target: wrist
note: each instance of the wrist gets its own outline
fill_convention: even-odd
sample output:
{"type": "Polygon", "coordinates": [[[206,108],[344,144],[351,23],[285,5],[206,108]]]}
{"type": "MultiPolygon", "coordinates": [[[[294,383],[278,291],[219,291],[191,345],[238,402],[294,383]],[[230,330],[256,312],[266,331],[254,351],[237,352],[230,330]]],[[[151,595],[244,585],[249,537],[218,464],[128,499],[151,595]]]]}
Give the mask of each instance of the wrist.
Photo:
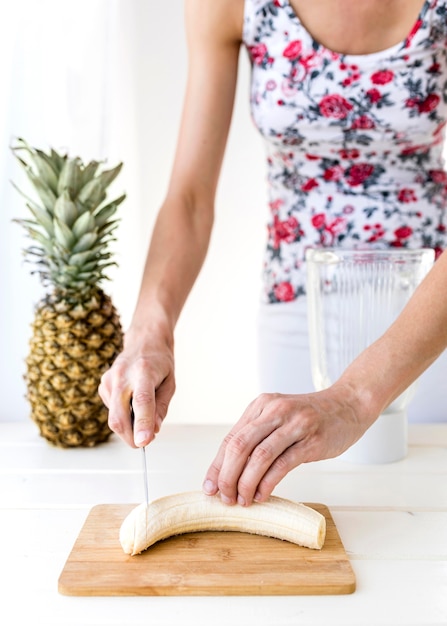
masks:
{"type": "Polygon", "coordinates": [[[355,376],[350,376],[349,368],[332,387],[332,390],[339,402],[348,409],[351,414],[362,428],[366,430],[378,417],[387,405],[380,396],[378,392],[367,378],[357,371],[355,376]]]}
{"type": "Polygon", "coordinates": [[[153,346],[154,343],[163,344],[173,351],[174,341],[174,325],[167,314],[158,307],[145,307],[145,312],[143,313],[136,311],[124,337],[124,347],[127,348],[133,345],[139,345],[142,350],[146,346],[153,346]]]}

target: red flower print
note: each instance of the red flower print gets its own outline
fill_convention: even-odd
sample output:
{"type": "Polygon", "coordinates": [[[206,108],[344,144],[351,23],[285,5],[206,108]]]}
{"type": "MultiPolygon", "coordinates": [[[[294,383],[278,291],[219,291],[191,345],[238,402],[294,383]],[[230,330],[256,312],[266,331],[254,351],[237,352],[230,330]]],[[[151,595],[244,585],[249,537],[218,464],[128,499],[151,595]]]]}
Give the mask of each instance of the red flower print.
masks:
{"type": "Polygon", "coordinates": [[[371,129],[375,128],[375,124],[373,120],[366,115],[361,115],[361,116],[355,119],[352,124],[352,129],[371,129]]]}
{"type": "Polygon", "coordinates": [[[325,117],[339,119],[345,119],[353,107],[345,98],[337,94],[330,94],[332,95],[327,95],[322,98],[319,104],[321,114],[325,117]]]}
{"type": "Polygon", "coordinates": [[[278,249],[282,241],[289,243],[296,241],[304,234],[297,219],[294,217],[290,217],[286,220],[281,221],[276,214],[272,225],[268,227],[269,235],[273,242],[273,248],[278,249]]]}
{"type": "Polygon", "coordinates": [[[324,180],[329,181],[337,181],[341,179],[343,175],[343,169],[340,165],[336,165],[326,169],[323,174],[323,176],[324,180]]]}
{"type": "Polygon", "coordinates": [[[265,57],[268,53],[268,49],[267,49],[266,45],[261,43],[262,44],[257,44],[248,48],[253,62],[257,65],[262,65],[265,57]]]}
{"type": "Polygon", "coordinates": [[[312,216],[311,222],[315,229],[320,232],[320,243],[324,245],[332,245],[336,236],[346,230],[346,222],[345,218],[339,216],[335,218],[329,223],[326,219],[326,215],[322,213],[312,216]]]}
{"type": "Polygon", "coordinates": [[[383,85],[388,83],[392,81],[394,77],[394,73],[392,71],[388,70],[379,70],[371,75],[371,80],[373,84],[379,85],[383,85]]]}
{"type": "Polygon", "coordinates": [[[343,159],[354,159],[359,157],[360,153],[358,149],[354,148],[352,149],[343,149],[339,150],[340,157],[343,159]]]}
{"type": "Polygon", "coordinates": [[[273,290],[275,296],[278,301],[283,302],[288,302],[293,300],[295,296],[293,286],[288,282],[282,282],[275,286],[273,290]]]}
{"type": "Polygon", "coordinates": [[[381,224],[378,223],[373,225],[367,224],[363,227],[365,231],[371,231],[371,234],[366,241],[369,243],[373,243],[381,239],[385,234],[385,230],[381,224]]]}
{"type": "Polygon", "coordinates": [[[312,226],[318,230],[324,227],[326,218],[324,213],[321,213],[314,215],[311,220],[312,226]]]}
{"type": "Polygon", "coordinates": [[[413,231],[411,227],[405,226],[401,226],[403,227],[400,227],[394,231],[394,234],[398,240],[406,239],[406,238],[410,237],[413,233],[413,231]]]}
{"type": "Polygon", "coordinates": [[[415,23],[407,38],[406,37],[405,46],[408,48],[410,46],[413,39],[418,30],[420,29],[423,24],[423,21],[419,18],[415,23]]]}
{"type": "Polygon", "coordinates": [[[371,103],[376,103],[380,101],[382,96],[378,89],[374,88],[367,90],[366,94],[369,99],[371,103]]]}
{"type": "Polygon", "coordinates": [[[443,170],[431,170],[430,169],[429,174],[431,181],[432,181],[439,184],[445,184],[447,181],[447,172],[443,170]]]}
{"type": "Polygon", "coordinates": [[[438,73],[440,70],[440,64],[436,62],[429,67],[427,71],[430,73],[438,73]]]}
{"type": "Polygon", "coordinates": [[[401,151],[401,156],[410,156],[416,154],[424,154],[428,152],[429,148],[425,145],[416,145],[412,146],[408,146],[401,151]]]}
{"type": "Polygon", "coordinates": [[[273,214],[276,214],[284,203],[285,202],[281,199],[277,199],[272,201],[269,203],[270,210],[271,210],[273,214]]]}
{"type": "Polygon", "coordinates": [[[311,53],[300,57],[300,64],[307,70],[320,66],[322,62],[321,55],[315,51],[311,53]]]}
{"type": "Polygon", "coordinates": [[[374,166],[368,163],[361,163],[352,165],[348,170],[347,175],[347,182],[350,186],[354,186],[362,184],[366,180],[373,174],[374,170],[374,166]]]}
{"type": "Polygon", "coordinates": [[[294,40],[289,43],[283,52],[283,56],[291,60],[296,60],[300,56],[302,48],[302,42],[299,40],[294,40]]]}
{"type": "Polygon", "coordinates": [[[405,106],[408,108],[414,108],[419,106],[420,100],[417,98],[408,98],[405,103],[405,106]]]}
{"type": "Polygon", "coordinates": [[[346,221],[344,218],[340,217],[336,217],[333,221],[327,224],[327,229],[330,234],[334,236],[344,231],[346,226],[346,221]]]}
{"type": "Polygon", "coordinates": [[[318,183],[314,178],[310,178],[301,186],[301,190],[305,192],[306,192],[310,191],[316,187],[318,187],[318,183]]]}
{"type": "Polygon", "coordinates": [[[447,123],[446,121],[444,121],[440,123],[433,132],[433,136],[435,136],[439,135],[447,123]]]}
{"type": "Polygon", "coordinates": [[[424,100],[418,104],[418,108],[419,112],[423,113],[427,113],[431,112],[436,108],[439,103],[440,99],[439,95],[432,93],[431,92],[424,100]]]}
{"type": "Polygon", "coordinates": [[[398,196],[398,201],[404,203],[416,202],[417,201],[417,197],[414,191],[414,190],[408,188],[404,188],[399,191],[398,196]]]}

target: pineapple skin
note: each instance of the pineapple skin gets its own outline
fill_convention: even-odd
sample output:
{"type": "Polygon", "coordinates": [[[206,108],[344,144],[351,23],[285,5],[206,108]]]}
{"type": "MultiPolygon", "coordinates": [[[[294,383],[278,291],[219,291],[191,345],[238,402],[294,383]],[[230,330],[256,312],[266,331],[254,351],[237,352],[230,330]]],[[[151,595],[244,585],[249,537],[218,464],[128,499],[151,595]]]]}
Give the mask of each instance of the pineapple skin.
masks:
{"type": "Polygon", "coordinates": [[[96,286],[86,293],[76,294],[57,290],[47,295],[37,304],[26,364],[25,380],[27,389],[27,398],[31,408],[31,418],[37,425],[42,436],[53,445],[63,448],[80,447],[91,447],[106,441],[112,433],[108,426],[108,411],[97,392],[102,374],[108,369],[123,347],[123,333],[119,316],[109,296],[96,286]]]}
{"type": "Polygon", "coordinates": [[[37,198],[33,199],[14,185],[24,198],[29,212],[27,218],[14,220],[24,228],[32,244],[23,251],[27,261],[31,262],[48,292],[37,306],[26,366],[25,380],[32,418],[39,428],[40,434],[53,444],[60,447],[94,446],[107,440],[111,433],[108,427],[108,412],[97,392],[102,375],[123,348],[123,335],[119,317],[110,298],[99,285],[107,276],[107,268],[116,264],[109,248],[119,221],[115,216],[117,208],[125,199],[126,193],[107,202],[108,188],[121,171],[122,163],[106,170],[100,161],[83,162],[81,158],[58,152],[52,148],[47,152],[32,147],[23,138],[17,138],[13,153],[32,185],[37,198]]]}

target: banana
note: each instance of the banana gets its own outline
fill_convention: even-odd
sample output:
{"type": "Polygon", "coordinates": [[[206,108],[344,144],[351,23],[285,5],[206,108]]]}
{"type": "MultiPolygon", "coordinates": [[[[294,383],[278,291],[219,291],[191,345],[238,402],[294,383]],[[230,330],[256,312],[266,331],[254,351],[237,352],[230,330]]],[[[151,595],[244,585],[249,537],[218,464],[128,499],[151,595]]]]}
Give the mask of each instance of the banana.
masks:
{"type": "Polygon", "coordinates": [[[248,507],[238,505],[230,506],[223,504],[218,496],[208,496],[199,491],[174,494],[158,499],[147,505],[143,503],[132,510],[122,522],[119,535],[121,546],[126,554],[137,555],[157,542],[168,537],[185,533],[204,531],[236,531],[267,536],[287,541],[313,549],[321,549],[324,543],[326,534],[326,521],[324,516],[317,511],[303,504],[271,495],[265,503],[254,503],[248,507]]]}

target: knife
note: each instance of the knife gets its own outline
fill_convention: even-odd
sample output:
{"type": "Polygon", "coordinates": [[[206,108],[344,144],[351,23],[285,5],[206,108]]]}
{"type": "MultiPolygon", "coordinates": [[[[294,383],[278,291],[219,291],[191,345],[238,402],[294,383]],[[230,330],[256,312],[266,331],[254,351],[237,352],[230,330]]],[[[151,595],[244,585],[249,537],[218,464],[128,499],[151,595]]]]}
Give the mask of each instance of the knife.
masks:
{"type": "MultiPolygon", "coordinates": [[[[144,445],[141,449],[142,459],[143,472],[144,484],[144,497],[147,508],[149,504],[148,474],[147,469],[146,448],[144,445]]],[[[135,418],[132,402],[131,399],[130,404],[131,419],[132,427],[133,429],[135,418]]]]}

